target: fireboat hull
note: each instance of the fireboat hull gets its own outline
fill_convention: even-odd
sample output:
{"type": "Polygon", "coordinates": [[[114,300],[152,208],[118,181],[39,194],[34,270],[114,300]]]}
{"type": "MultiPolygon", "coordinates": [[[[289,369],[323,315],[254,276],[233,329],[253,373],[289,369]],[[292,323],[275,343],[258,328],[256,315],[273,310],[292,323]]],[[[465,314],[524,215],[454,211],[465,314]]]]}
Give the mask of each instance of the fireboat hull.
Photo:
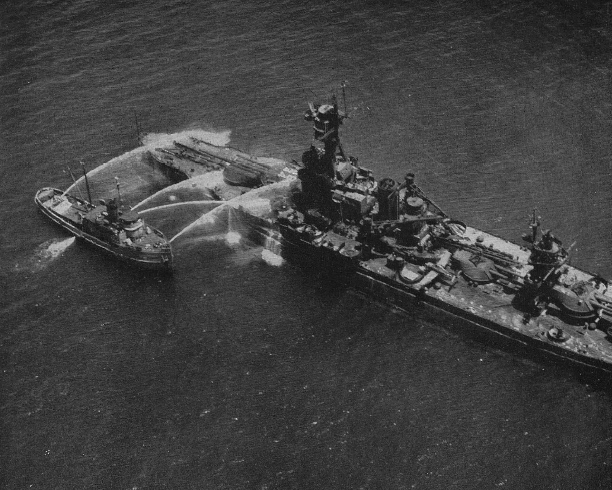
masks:
{"type": "MultiPolygon", "coordinates": [[[[139,250],[129,247],[107,242],[84,231],[76,220],[71,219],[54,210],[51,206],[46,205],[41,196],[51,193],[55,196],[63,196],[68,199],[74,208],[83,212],[91,210],[95,207],[83,199],[64,194],[61,190],[53,188],[42,188],[35,195],[35,202],[40,211],[52,221],[77,238],[97,248],[106,254],[129,264],[145,269],[166,272],[171,272],[173,264],[173,255],[170,247],[148,251],[143,249],[139,250]]],[[[153,232],[163,237],[162,233],[152,228],[153,232]]]]}

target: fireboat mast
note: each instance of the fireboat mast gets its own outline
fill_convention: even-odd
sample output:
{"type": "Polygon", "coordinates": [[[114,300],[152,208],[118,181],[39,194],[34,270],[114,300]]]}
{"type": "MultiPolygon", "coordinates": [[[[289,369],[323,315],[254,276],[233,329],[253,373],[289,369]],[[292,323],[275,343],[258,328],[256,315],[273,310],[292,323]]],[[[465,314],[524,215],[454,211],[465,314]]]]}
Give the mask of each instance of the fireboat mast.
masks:
{"type": "Polygon", "coordinates": [[[89,182],[86,169],[85,170],[85,165],[83,161],[80,161],[86,186],[89,202],[92,203],[92,199],[89,182]]]}

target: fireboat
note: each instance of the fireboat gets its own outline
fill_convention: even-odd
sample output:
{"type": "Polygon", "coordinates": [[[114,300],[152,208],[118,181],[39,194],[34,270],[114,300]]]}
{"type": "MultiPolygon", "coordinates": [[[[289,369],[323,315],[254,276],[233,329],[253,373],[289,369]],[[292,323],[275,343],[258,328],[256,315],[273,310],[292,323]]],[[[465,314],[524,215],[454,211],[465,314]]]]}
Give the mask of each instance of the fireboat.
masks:
{"type": "Polygon", "coordinates": [[[82,165],[89,200],[78,197],[56,188],[46,187],[37,192],[34,200],[40,211],[54,222],[79,239],[118,259],[141,268],[167,272],[172,271],[173,257],[171,245],[163,233],[145,222],[139,214],[122,203],[119,185],[117,180],[117,196],[94,204],[92,200],[87,174],[82,165]]]}

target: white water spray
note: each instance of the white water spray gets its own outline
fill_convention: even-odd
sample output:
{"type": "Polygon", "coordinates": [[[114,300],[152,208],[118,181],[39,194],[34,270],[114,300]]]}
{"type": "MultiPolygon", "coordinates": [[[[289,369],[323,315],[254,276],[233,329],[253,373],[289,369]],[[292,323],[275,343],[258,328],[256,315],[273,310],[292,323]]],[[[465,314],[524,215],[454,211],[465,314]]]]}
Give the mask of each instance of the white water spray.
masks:
{"type": "Polygon", "coordinates": [[[237,197],[225,202],[213,210],[211,210],[176,234],[170,241],[170,243],[182,235],[199,226],[209,224],[215,222],[215,217],[227,209],[237,209],[239,208],[255,217],[266,217],[270,215],[271,211],[270,202],[271,198],[282,195],[288,191],[291,181],[286,180],[251,190],[237,197]]]}
{"type": "MultiPolygon", "coordinates": [[[[139,147],[114,158],[103,164],[86,173],[89,179],[104,169],[111,167],[120,163],[124,163],[130,159],[130,157],[137,156],[144,153],[145,149],[143,147],[139,147]]],[[[84,181],[84,176],[82,176],[66,189],[65,194],[72,192],[74,188],[84,181]]]]}
{"type": "Polygon", "coordinates": [[[234,245],[239,244],[242,238],[240,234],[236,232],[232,231],[230,231],[226,234],[225,238],[226,242],[230,245],[234,245]]]}
{"type": "Polygon", "coordinates": [[[218,132],[208,131],[200,129],[189,129],[184,131],[173,133],[149,133],[143,136],[142,140],[143,146],[150,149],[158,147],[171,146],[176,141],[183,143],[189,143],[191,136],[217,146],[226,146],[230,141],[231,130],[227,130],[218,132]]]}
{"type": "MultiPolygon", "coordinates": [[[[93,177],[102,171],[115,166],[123,166],[133,157],[137,157],[142,158],[144,153],[148,150],[154,149],[158,147],[167,147],[173,145],[174,141],[189,143],[191,137],[193,137],[218,146],[224,146],[228,144],[230,140],[231,131],[213,132],[200,129],[191,129],[183,131],[169,134],[165,133],[151,133],[147,134],[142,138],[143,146],[139,147],[114,158],[103,164],[93,169],[87,173],[88,178],[93,177]]],[[[74,183],[67,188],[66,193],[70,192],[84,180],[83,175],[74,183]]]]}
{"type": "Polygon", "coordinates": [[[171,185],[155,193],[141,201],[132,208],[134,210],[155,199],[166,194],[171,194],[167,199],[172,200],[172,193],[183,189],[196,188],[200,190],[212,192],[215,186],[220,184],[223,180],[222,171],[213,171],[208,173],[171,185]]]}
{"type": "Polygon", "coordinates": [[[228,203],[224,201],[224,203],[212,210],[204,214],[199,218],[192,223],[187,226],[168,241],[171,243],[182,235],[199,226],[211,224],[216,223],[216,218],[220,213],[228,208],[228,203]]]}
{"type": "Polygon", "coordinates": [[[158,206],[146,209],[139,212],[142,215],[154,211],[170,208],[184,206],[190,206],[197,205],[206,206],[210,205],[215,207],[225,203],[224,201],[187,201],[185,202],[180,202],[163,205],[158,206]]]}

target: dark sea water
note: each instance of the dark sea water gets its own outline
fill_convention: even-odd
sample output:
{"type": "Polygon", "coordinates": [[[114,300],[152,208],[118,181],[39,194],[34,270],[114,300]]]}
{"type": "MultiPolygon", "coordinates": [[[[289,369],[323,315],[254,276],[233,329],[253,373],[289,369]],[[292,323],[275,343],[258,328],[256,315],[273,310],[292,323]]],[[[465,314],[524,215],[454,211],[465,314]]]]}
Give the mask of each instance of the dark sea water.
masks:
{"type": "MultiPolygon", "coordinates": [[[[323,281],[313,270],[263,261],[261,246],[244,240],[231,246],[206,229],[175,247],[176,271],[169,279],[120,265],[77,242],[36,212],[32,197],[41,186],[69,187],[68,164],[77,171],[81,160],[91,169],[94,195],[108,198],[118,177],[132,206],[168,184],[145,164],[136,136],[135,114],[150,139],[191,129],[258,155],[297,159],[310,142],[311,128],[301,117],[308,100],[327,98],[346,79],[349,115],[343,129],[345,149],[380,176],[402,177],[409,169],[440,206],[471,224],[516,241],[526,229],[528,213],[536,206],[545,226],[573,247],[573,264],[612,278],[612,58],[611,2],[586,0],[412,1],[178,1],[121,2],[38,0],[0,3],[0,236],[2,296],[0,303],[0,487],[8,489],[315,489],[607,489],[612,488],[612,386],[575,370],[468,333],[462,323],[424,309],[400,313],[323,281]]],[[[163,228],[177,232],[204,211],[176,207],[154,217],[163,228]]]]}

